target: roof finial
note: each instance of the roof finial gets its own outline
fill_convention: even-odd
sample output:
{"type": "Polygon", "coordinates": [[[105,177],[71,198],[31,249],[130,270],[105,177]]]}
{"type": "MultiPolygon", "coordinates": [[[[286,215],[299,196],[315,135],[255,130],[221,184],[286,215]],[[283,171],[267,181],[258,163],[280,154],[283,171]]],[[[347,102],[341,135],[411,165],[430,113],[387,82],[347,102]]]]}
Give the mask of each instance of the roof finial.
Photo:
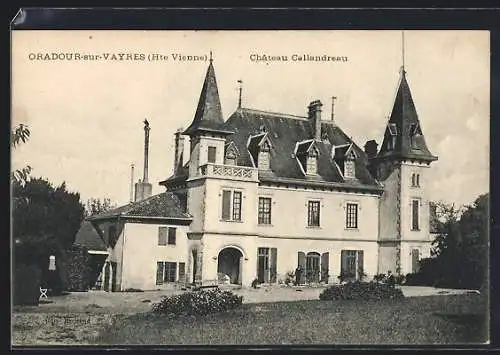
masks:
{"type": "Polygon", "coordinates": [[[210,51],[210,63],[214,62],[213,61],[213,57],[211,49],[210,51]]]}
{"type": "Polygon", "coordinates": [[[404,29],[402,32],[402,68],[401,66],[402,75],[404,75],[406,74],[405,67],[405,44],[404,33],[404,29]]]}
{"type": "Polygon", "coordinates": [[[239,84],[239,95],[238,104],[238,108],[239,110],[242,106],[242,83],[243,83],[241,79],[237,81],[239,84]]]}

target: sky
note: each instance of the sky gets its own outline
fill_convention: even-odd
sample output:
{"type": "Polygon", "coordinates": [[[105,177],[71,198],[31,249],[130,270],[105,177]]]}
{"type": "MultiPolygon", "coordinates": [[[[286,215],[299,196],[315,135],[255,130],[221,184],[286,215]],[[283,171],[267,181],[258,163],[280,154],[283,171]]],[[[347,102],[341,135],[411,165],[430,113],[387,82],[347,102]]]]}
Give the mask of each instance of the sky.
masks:
{"type": "MultiPolygon", "coordinates": [[[[223,115],[226,120],[238,106],[238,80],[242,80],[242,103],[244,107],[305,116],[309,102],[319,98],[323,104],[323,120],[331,119],[331,96],[336,96],[334,120],[362,148],[367,140],[375,139],[380,145],[396,92],[403,55],[401,31],[365,31],[12,31],[12,124],[26,123],[31,131],[30,141],[12,150],[12,169],[31,165],[33,177],[44,177],[57,186],[65,181],[69,190],[80,193],[82,202],[90,198],[109,198],[116,206],[128,203],[130,196],[131,164],[135,165],[135,181],[142,177],[144,133],[143,121],[146,117],[150,123],[149,180],[153,185],[153,194],[165,191],[158,183],[172,174],[174,153],[174,132],[179,128],[187,128],[193,119],[207,67],[209,54],[212,50],[223,115]],[[325,55],[347,57],[346,61],[317,62],[292,60],[292,54],[325,55]],[[81,59],[47,60],[54,53],[79,53],[81,59]],[[255,56],[287,56],[288,61],[255,61],[255,56]],[[137,60],[112,60],[114,53],[118,59],[120,53],[136,55],[137,60]],[[199,56],[201,60],[180,61],[173,58],[181,55],[199,56]],[[152,54],[162,54],[167,60],[149,61],[152,54]],[[84,59],[85,54],[101,55],[99,60],[84,59]]],[[[428,147],[439,158],[429,169],[428,189],[431,200],[459,204],[470,204],[481,194],[489,191],[490,50],[488,31],[404,31],[404,61],[408,80],[428,147]]]]}

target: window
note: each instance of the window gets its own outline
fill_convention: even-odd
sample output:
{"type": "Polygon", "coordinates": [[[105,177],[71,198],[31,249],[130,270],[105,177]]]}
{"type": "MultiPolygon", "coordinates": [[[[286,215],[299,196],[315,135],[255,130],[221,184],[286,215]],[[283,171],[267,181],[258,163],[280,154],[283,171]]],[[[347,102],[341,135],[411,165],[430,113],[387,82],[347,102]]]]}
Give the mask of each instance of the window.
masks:
{"type": "Polygon", "coordinates": [[[420,202],[418,199],[414,199],[411,204],[412,208],[412,230],[418,231],[419,229],[419,208],[420,202]]]}
{"type": "Polygon", "coordinates": [[[239,191],[234,191],[233,194],[233,220],[238,221],[242,220],[241,219],[241,201],[242,193],[239,191]]]}
{"type": "Polygon", "coordinates": [[[394,123],[389,123],[388,127],[390,135],[392,136],[396,136],[398,134],[397,129],[397,125],[394,123]]]}
{"type": "Polygon", "coordinates": [[[320,202],[318,201],[308,201],[308,226],[320,226],[320,202]]]}
{"type": "Polygon", "coordinates": [[[158,232],[158,245],[161,246],[167,245],[167,241],[168,229],[167,227],[159,227],[158,232]]]}
{"type": "Polygon", "coordinates": [[[413,173],[412,176],[412,187],[420,187],[419,174],[413,173]]]}
{"type": "Polygon", "coordinates": [[[259,199],[258,214],[258,224],[271,224],[271,198],[260,197],[259,199]]]}
{"type": "Polygon", "coordinates": [[[394,123],[389,123],[388,125],[388,129],[389,133],[387,147],[388,150],[394,150],[396,146],[396,138],[398,134],[398,132],[397,125],[394,123]]]}
{"type": "Polygon", "coordinates": [[[231,142],[226,146],[225,159],[225,164],[228,165],[237,165],[237,161],[238,151],[236,147],[233,142],[231,142]]]}
{"type": "Polygon", "coordinates": [[[167,241],[169,245],[175,245],[176,243],[176,228],[173,227],[169,227],[168,230],[168,241],[167,241]]]}
{"type": "Polygon", "coordinates": [[[176,243],[176,228],[172,227],[159,227],[158,236],[158,245],[160,246],[171,245],[175,245],[176,243]]]}
{"type": "Polygon", "coordinates": [[[156,281],[156,285],[162,285],[163,283],[174,282],[176,281],[177,273],[177,264],[176,262],[159,261],[157,264],[156,281]]]}
{"type": "Polygon", "coordinates": [[[269,281],[269,248],[258,248],[258,264],[257,269],[258,267],[257,273],[259,283],[268,283],[269,281]]]}
{"type": "Polygon", "coordinates": [[[216,161],[216,147],[210,146],[208,148],[208,163],[215,163],[216,161]]]}
{"type": "Polygon", "coordinates": [[[262,170],[269,170],[270,166],[270,164],[269,151],[260,150],[258,154],[258,156],[257,167],[262,170]]]}
{"type": "Polygon", "coordinates": [[[259,283],[277,283],[277,248],[259,247],[258,252],[257,279],[259,283]]]}
{"type": "Polygon", "coordinates": [[[317,172],[317,157],[315,156],[309,156],[307,157],[306,166],[306,173],[312,175],[316,174],[317,172]]]}
{"type": "Polygon", "coordinates": [[[242,196],[242,192],[240,191],[227,190],[223,190],[222,195],[222,219],[226,221],[241,221],[241,212],[242,196]]]}
{"type": "Polygon", "coordinates": [[[179,262],[179,281],[182,282],[186,282],[185,276],[186,278],[185,269],[185,263],[183,262],[179,262]]]}
{"type": "Polygon", "coordinates": [[[353,229],[359,228],[358,227],[358,204],[354,203],[347,203],[346,208],[346,228],[353,229]]]}
{"type": "Polygon", "coordinates": [[[355,176],[355,171],[354,160],[350,159],[349,159],[345,161],[344,166],[344,177],[347,178],[354,178],[355,176]]]}
{"type": "Polygon", "coordinates": [[[364,254],[363,250],[341,250],[341,280],[344,281],[359,279],[364,275],[364,254]]]}

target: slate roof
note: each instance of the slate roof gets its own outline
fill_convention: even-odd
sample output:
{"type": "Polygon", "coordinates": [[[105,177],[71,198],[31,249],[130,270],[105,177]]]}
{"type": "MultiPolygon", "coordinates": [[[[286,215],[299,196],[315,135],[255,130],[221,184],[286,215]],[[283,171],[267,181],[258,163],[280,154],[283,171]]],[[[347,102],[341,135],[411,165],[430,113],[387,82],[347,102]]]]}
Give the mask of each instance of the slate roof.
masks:
{"type": "Polygon", "coordinates": [[[432,155],[427,146],[421,128],[417,112],[406,77],[404,69],[401,76],[397,93],[388,124],[384,135],[384,139],[379,152],[376,158],[385,158],[389,157],[400,158],[410,158],[431,161],[437,160],[437,157],[432,155]],[[392,137],[391,132],[396,134],[396,140],[395,149],[389,149],[389,141],[392,137]],[[395,129],[391,124],[396,125],[395,129]],[[416,135],[414,133],[421,133],[416,135]]]}
{"type": "Polygon", "coordinates": [[[107,250],[106,246],[104,242],[90,221],[86,220],[82,222],[82,223],[76,235],[74,244],[86,247],[90,250],[105,251],[107,250]]]}
{"type": "Polygon", "coordinates": [[[222,114],[215,73],[212,61],[210,61],[206,74],[194,119],[190,126],[182,133],[186,135],[191,135],[195,134],[199,131],[206,131],[217,132],[225,134],[232,133],[226,131],[222,114]]]}
{"type": "Polygon", "coordinates": [[[109,219],[119,217],[159,218],[188,220],[193,219],[191,215],[183,211],[181,202],[172,192],[164,192],[150,197],[140,201],[134,202],[128,204],[100,214],[95,216],[89,217],[88,220],[96,220],[109,219]]]}
{"type": "MultiPolygon", "coordinates": [[[[254,134],[264,127],[272,144],[272,148],[270,152],[270,167],[276,177],[296,179],[308,179],[302,172],[296,159],[292,155],[297,143],[312,139],[314,128],[310,120],[306,117],[242,108],[233,113],[226,122],[226,126],[236,133],[226,138],[235,143],[239,149],[238,165],[252,166],[246,145],[248,137],[254,134]]],[[[331,156],[332,144],[336,146],[351,143],[350,138],[336,125],[326,121],[322,123],[321,131],[322,141],[315,141],[320,153],[318,159],[318,171],[319,181],[345,183],[331,156]]],[[[356,161],[356,175],[357,181],[348,183],[358,185],[369,185],[375,187],[380,186],[367,170],[366,165],[367,160],[363,150],[354,144],[354,148],[359,158],[356,161]]],[[[304,148],[310,146],[304,143],[304,148]]]]}
{"type": "MultiPolygon", "coordinates": [[[[355,164],[356,180],[344,180],[337,167],[331,155],[332,145],[339,146],[353,143],[349,137],[338,126],[327,121],[322,122],[322,141],[315,141],[320,152],[318,160],[317,176],[312,177],[304,175],[297,160],[293,154],[297,143],[312,139],[314,127],[307,117],[270,112],[245,108],[238,108],[223,125],[226,130],[230,130],[235,133],[227,137],[227,142],[233,142],[238,149],[237,165],[252,167],[250,153],[247,147],[249,137],[265,131],[271,143],[270,160],[270,166],[271,172],[259,172],[260,181],[277,181],[281,179],[290,183],[294,181],[298,182],[306,180],[313,180],[325,183],[338,183],[338,186],[357,187],[380,190],[382,188],[367,170],[367,158],[363,150],[355,144],[352,145],[357,157],[355,164]]],[[[183,169],[179,170],[176,176],[172,176],[163,183],[186,180],[188,176],[188,162],[183,169]]],[[[309,144],[304,144],[304,148],[308,148],[309,144]]]]}

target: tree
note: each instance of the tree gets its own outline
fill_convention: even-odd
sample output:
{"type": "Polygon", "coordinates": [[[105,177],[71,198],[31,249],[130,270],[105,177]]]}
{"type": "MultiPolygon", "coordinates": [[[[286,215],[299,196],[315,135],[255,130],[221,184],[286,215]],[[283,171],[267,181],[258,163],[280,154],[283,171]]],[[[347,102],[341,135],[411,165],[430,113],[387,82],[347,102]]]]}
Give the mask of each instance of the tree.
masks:
{"type": "Polygon", "coordinates": [[[49,254],[60,255],[73,244],[77,232],[84,217],[84,207],[80,201],[80,194],[67,191],[65,183],[55,188],[48,180],[40,178],[35,179],[31,178],[23,184],[17,181],[13,182],[13,193],[16,203],[12,216],[13,238],[18,244],[16,248],[16,262],[27,263],[36,263],[43,266],[48,260],[49,254]]]}
{"type": "Polygon", "coordinates": [[[86,217],[91,216],[106,212],[115,207],[115,206],[111,204],[111,200],[108,198],[101,199],[97,198],[91,198],[87,200],[87,201],[85,213],[86,217]]]}
{"type": "MultiPolygon", "coordinates": [[[[19,124],[11,133],[11,147],[16,148],[20,144],[26,142],[30,136],[30,132],[29,127],[23,124],[19,124]]],[[[32,169],[29,165],[21,169],[18,169],[11,173],[11,181],[23,184],[26,182],[32,169]]]]}
{"type": "Polygon", "coordinates": [[[440,202],[436,208],[439,220],[437,236],[433,243],[432,258],[424,261],[421,268],[421,274],[425,276],[422,278],[429,281],[434,285],[442,287],[471,288],[480,288],[487,285],[488,257],[489,197],[489,193],[478,197],[474,203],[459,209],[454,206],[440,202]]]}

